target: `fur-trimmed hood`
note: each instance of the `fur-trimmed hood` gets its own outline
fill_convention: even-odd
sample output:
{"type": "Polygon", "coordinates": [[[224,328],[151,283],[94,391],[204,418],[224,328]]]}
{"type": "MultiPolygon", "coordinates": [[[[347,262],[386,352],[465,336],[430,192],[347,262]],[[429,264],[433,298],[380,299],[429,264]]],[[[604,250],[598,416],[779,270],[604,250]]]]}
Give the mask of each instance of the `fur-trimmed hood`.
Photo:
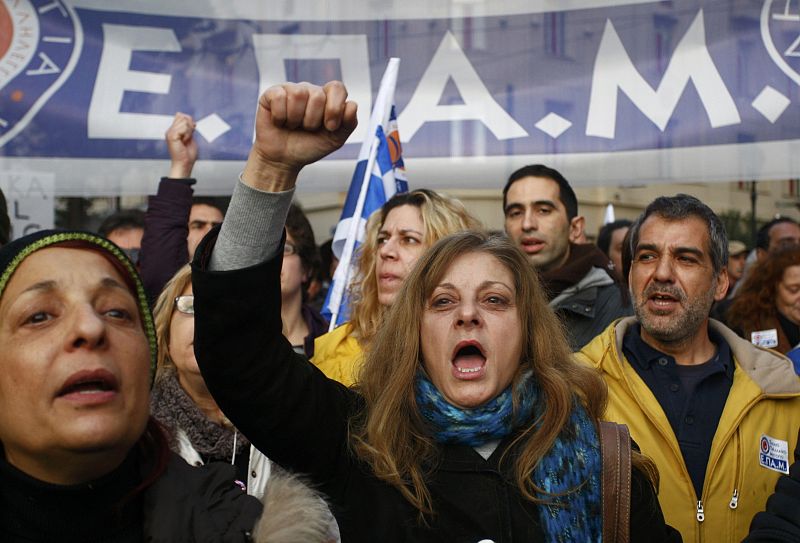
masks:
{"type": "Polygon", "coordinates": [[[257,523],[254,532],[254,543],[325,543],[339,541],[338,528],[322,495],[307,485],[296,475],[281,470],[275,472],[270,478],[262,501],[264,506],[263,514],[257,523]]]}

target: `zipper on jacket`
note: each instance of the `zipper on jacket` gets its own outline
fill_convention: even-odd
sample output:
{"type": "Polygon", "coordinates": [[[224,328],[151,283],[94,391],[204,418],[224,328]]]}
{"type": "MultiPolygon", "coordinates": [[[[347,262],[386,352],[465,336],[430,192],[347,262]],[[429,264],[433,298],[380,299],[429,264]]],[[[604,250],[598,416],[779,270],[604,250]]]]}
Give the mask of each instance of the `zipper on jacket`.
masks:
{"type": "Polygon", "coordinates": [[[235,466],[236,452],[236,447],[238,435],[238,430],[236,429],[235,428],[234,432],[232,449],[231,464],[235,466]]]}
{"type": "Polygon", "coordinates": [[[733,494],[730,502],[728,506],[732,509],[736,509],[738,506],[738,500],[739,496],[738,489],[734,488],[733,494]]]}
{"type": "Polygon", "coordinates": [[[698,500],[696,508],[696,517],[698,522],[701,523],[704,521],[704,511],[703,504],[702,500],[698,500]]]}
{"type": "Polygon", "coordinates": [[[741,442],[740,429],[738,426],[734,437],[736,445],[735,447],[736,451],[736,457],[735,476],[733,493],[729,505],[730,509],[734,510],[738,508],[739,493],[739,489],[741,482],[741,466],[742,462],[741,455],[742,454],[741,447],[741,442]]]}

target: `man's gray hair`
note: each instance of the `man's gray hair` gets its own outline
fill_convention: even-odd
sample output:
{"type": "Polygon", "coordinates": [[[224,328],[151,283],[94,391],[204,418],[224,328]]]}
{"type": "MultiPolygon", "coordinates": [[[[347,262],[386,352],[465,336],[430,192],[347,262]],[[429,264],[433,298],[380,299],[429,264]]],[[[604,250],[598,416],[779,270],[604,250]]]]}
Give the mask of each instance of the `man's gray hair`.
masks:
{"type": "Polygon", "coordinates": [[[662,196],[651,202],[630,228],[629,245],[631,257],[635,257],[635,251],[639,241],[640,229],[645,220],[653,214],[667,220],[676,221],[692,217],[696,217],[702,220],[707,226],[710,243],[709,249],[713,267],[715,274],[719,274],[728,263],[728,240],[725,226],[716,214],[705,204],[695,197],[687,194],[678,194],[672,197],[662,196]]]}

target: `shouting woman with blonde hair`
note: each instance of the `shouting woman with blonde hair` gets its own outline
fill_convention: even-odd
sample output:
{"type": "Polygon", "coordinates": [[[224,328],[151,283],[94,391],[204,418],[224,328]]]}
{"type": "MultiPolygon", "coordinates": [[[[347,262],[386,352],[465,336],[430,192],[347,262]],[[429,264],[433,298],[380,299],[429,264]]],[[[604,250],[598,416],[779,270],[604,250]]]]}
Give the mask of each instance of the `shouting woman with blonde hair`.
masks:
{"type": "MultiPolygon", "coordinates": [[[[597,426],[606,399],[602,380],[593,370],[576,365],[556,316],[550,311],[535,272],[509,240],[473,232],[458,233],[440,240],[422,256],[402,285],[371,343],[357,391],[327,378],[312,365],[302,363],[282,336],[278,301],[283,215],[299,169],[341,146],[355,125],[355,108],[339,83],[330,83],[323,89],[302,84],[272,87],[260,99],[255,145],[230,206],[231,224],[203,241],[193,266],[197,311],[197,358],[210,390],[230,418],[270,457],[296,471],[305,473],[328,495],[345,541],[600,541],[603,528],[601,476],[603,472],[597,426]],[[236,244],[238,239],[259,240],[259,247],[236,244]],[[237,352],[226,364],[218,364],[223,352],[237,352]]],[[[680,536],[666,526],[649,478],[651,464],[634,453],[634,469],[620,474],[633,480],[630,493],[614,500],[619,507],[631,507],[625,522],[633,540],[676,541],[680,536]]]]}

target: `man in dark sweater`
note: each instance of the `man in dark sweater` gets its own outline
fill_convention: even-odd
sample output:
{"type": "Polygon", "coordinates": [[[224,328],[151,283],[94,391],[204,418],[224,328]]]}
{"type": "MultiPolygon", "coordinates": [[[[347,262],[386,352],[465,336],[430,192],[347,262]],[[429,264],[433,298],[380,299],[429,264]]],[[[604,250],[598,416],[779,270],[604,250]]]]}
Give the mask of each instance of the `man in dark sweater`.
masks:
{"type": "Polygon", "coordinates": [[[567,181],[557,170],[541,165],[530,165],[513,172],[503,190],[503,206],[505,217],[505,231],[527,255],[531,264],[539,271],[541,280],[547,289],[551,307],[561,316],[566,328],[571,347],[577,351],[608,326],[615,319],[631,313],[623,307],[620,290],[609,267],[609,259],[594,245],[575,243],[583,230],[584,218],[578,215],[577,197],[567,181]]]}

